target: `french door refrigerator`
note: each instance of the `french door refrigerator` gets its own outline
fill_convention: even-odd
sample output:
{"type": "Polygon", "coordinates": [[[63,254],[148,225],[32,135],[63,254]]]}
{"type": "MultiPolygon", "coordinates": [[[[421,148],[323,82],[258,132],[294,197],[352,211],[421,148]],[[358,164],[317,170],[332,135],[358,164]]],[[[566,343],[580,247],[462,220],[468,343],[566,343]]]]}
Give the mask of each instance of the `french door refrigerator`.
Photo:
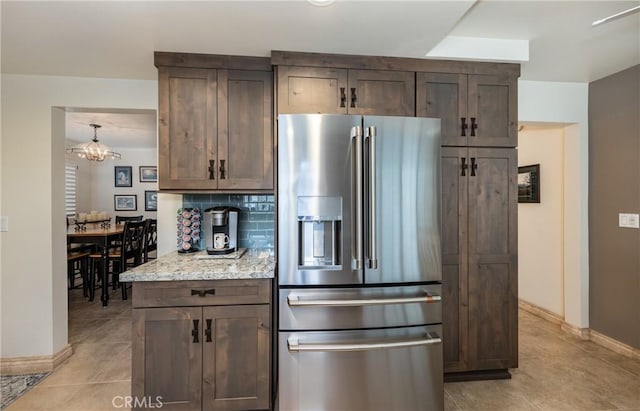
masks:
{"type": "Polygon", "coordinates": [[[278,116],[278,319],[278,386],[277,403],[280,410],[333,410],[350,411],[373,410],[439,410],[443,408],[443,366],[442,361],[440,215],[440,120],[423,118],[303,114],[278,116]]]}

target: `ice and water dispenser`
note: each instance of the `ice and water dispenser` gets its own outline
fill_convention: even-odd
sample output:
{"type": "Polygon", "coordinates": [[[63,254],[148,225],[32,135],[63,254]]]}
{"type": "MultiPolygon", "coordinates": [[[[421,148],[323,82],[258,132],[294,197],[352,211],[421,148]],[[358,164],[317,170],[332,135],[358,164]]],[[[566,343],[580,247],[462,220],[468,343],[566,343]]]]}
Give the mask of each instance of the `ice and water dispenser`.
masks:
{"type": "Polygon", "coordinates": [[[300,269],[340,269],[342,262],[341,250],[342,234],[342,204],[341,197],[310,197],[298,197],[297,202],[298,230],[298,265],[300,269]]]}

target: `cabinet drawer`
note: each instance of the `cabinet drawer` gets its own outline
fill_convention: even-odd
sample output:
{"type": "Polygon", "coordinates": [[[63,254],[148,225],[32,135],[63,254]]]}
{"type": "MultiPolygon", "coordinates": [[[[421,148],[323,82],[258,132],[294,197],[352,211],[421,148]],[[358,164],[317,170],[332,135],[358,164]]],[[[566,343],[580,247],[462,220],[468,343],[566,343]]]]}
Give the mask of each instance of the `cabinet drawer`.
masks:
{"type": "Polygon", "coordinates": [[[148,307],[191,306],[261,304],[269,304],[271,295],[271,279],[250,279],[248,280],[214,280],[180,281],[142,282],[133,282],[132,303],[133,308],[148,307]]]}

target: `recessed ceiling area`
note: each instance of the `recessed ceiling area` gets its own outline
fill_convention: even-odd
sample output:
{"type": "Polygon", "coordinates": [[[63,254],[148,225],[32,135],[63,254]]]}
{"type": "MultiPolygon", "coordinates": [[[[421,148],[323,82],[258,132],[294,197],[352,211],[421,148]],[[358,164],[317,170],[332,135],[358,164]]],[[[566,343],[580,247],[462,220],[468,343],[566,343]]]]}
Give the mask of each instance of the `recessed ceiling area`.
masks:
{"type": "Polygon", "coordinates": [[[66,138],[76,143],[87,142],[93,138],[93,129],[90,124],[98,124],[102,127],[97,130],[97,136],[99,141],[114,149],[155,149],[157,145],[157,123],[155,110],[102,110],[82,108],[66,108],[65,121],[66,138]]]}

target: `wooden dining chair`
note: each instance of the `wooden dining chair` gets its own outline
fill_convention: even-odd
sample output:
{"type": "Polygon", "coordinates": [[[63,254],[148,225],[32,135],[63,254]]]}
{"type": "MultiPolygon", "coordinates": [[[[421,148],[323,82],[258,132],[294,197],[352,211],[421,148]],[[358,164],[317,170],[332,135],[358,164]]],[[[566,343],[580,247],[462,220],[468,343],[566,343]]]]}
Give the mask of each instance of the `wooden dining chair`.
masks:
{"type": "MultiPolygon", "coordinates": [[[[112,287],[115,291],[119,284],[122,290],[122,299],[127,300],[127,292],[126,283],[120,283],[118,279],[119,274],[125,271],[129,267],[133,267],[139,265],[143,262],[143,253],[146,237],[147,221],[125,221],[124,227],[121,239],[121,245],[110,249],[108,256],[111,267],[112,287]]],[[[91,298],[94,295],[95,289],[96,268],[101,268],[102,254],[93,252],[90,256],[91,260],[91,279],[90,288],[91,298]]],[[[106,288],[109,284],[103,284],[106,288]]]]}
{"type": "Polygon", "coordinates": [[[151,259],[155,259],[155,256],[150,256],[150,252],[157,251],[157,219],[147,219],[147,229],[145,237],[146,237],[144,248],[144,262],[146,263],[151,259]]]}
{"type": "Polygon", "coordinates": [[[83,249],[79,251],[73,251],[68,248],[67,256],[68,270],[68,289],[70,290],[75,288],[75,278],[79,275],[82,281],[83,295],[87,298],[89,289],[89,263],[90,249],[83,249]]]}
{"type": "Polygon", "coordinates": [[[143,215],[133,216],[120,216],[116,215],[115,219],[116,223],[122,223],[128,221],[134,222],[138,222],[143,221],[143,215]]]}

